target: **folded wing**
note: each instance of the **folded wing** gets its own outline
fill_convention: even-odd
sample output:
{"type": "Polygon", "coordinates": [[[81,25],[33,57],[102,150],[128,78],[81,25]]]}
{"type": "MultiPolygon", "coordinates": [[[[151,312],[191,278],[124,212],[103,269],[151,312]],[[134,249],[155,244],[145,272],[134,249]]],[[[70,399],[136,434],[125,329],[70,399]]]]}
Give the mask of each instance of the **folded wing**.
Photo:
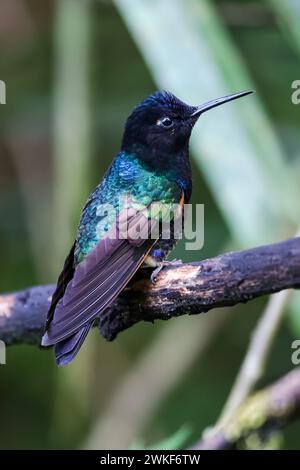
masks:
{"type": "Polygon", "coordinates": [[[71,336],[81,328],[90,323],[106,309],[125,287],[144,260],[156,241],[156,238],[149,238],[151,233],[157,233],[158,220],[149,218],[141,211],[130,209],[126,216],[124,210],[120,213],[114,225],[104,238],[100,240],[81,263],[74,268],[74,246],[66,261],[53,297],[47,320],[46,332],[41,343],[45,346],[50,346],[71,336]],[[127,228],[125,232],[126,238],[124,237],[124,220],[127,228]],[[120,232],[120,226],[123,227],[122,236],[120,232]]]}

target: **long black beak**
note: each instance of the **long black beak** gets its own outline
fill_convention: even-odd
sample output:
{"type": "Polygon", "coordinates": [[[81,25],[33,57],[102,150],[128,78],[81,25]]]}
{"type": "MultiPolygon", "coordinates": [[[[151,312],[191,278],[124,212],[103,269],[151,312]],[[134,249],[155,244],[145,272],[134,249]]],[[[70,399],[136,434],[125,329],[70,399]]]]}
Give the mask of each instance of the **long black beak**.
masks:
{"type": "Polygon", "coordinates": [[[238,93],[237,93],[226,96],[216,99],[207,102],[201,105],[194,108],[195,110],[191,115],[192,119],[198,117],[203,113],[209,110],[228,102],[248,95],[253,93],[255,91],[243,91],[238,93]]]}

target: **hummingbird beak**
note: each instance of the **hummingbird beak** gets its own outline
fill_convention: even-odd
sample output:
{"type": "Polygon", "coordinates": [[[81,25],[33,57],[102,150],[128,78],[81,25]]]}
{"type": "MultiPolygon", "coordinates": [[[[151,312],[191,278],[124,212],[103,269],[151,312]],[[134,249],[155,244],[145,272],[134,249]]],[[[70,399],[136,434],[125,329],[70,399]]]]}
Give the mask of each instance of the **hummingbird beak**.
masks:
{"type": "Polygon", "coordinates": [[[254,91],[250,90],[252,91],[244,91],[226,96],[209,101],[201,105],[194,108],[194,112],[189,116],[193,118],[198,118],[201,114],[209,110],[228,102],[248,95],[253,93],[254,91]]]}

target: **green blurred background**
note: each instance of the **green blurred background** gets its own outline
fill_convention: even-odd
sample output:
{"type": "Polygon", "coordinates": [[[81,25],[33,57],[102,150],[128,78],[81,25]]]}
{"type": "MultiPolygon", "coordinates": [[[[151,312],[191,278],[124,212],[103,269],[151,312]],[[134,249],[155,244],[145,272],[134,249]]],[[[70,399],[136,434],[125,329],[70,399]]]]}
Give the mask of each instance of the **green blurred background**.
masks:
{"type": "MultiPolygon", "coordinates": [[[[300,222],[300,107],[291,103],[292,82],[300,78],[300,3],[295,0],[117,0],[113,1],[45,0],[1,0],[0,29],[0,77],[7,85],[7,105],[0,105],[0,292],[8,292],[36,284],[54,282],[74,236],[81,208],[89,192],[97,183],[119,147],[124,121],[134,105],[155,89],[167,89],[192,104],[248,88],[256,89],[256,95],[207,113],[199,122],[191,142],[194,187],[193,202],[205,203],[205,247],[199,252],[185,251],[181,242],[173,256],[188,261],[214,256],[225,250],[243,248],[280,240],[294,234],[300,222]]],[[[233,309],[152,324],[140,324],[122,334],[112,343],[108,343],[94,330],[76,360],[67,369],[56,369],[51,351],[29,346],[14,346],[7,351],[7,365],[0,366],[0,447],[13,449],[112,448],[158,444],[169,447],[189,445],[200,437],[202,432],[216,421],[232,385],[247,346],[250,334],[268,299],[259,299],[233,309]]],[[[258,386],[269,384],[291,368],[291,341],[300,337],[299,298],[294,295],[273,347],[266,373],[258,386]]],[[[300,448],[298,423],[284,430],[282,447],[290,449],[300,448]]]]}

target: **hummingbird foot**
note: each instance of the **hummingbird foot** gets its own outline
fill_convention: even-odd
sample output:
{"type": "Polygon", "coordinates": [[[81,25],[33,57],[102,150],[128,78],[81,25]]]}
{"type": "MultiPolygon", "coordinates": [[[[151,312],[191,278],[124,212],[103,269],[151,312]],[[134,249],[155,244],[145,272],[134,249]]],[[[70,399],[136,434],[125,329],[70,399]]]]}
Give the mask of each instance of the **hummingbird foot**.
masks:
{"type": "Polygon", "coordinates": [[[152,284],[154,284],[156,283],[158,274],[160,273],[163,268],[170,266],[175,266],[180,265],[182,264],[182,260],[179,260],[175,259],[171,261],[164,261],[160,262],[156,268],[155,268],[151,274],[151,277],[150,277],[152,284]]]}

